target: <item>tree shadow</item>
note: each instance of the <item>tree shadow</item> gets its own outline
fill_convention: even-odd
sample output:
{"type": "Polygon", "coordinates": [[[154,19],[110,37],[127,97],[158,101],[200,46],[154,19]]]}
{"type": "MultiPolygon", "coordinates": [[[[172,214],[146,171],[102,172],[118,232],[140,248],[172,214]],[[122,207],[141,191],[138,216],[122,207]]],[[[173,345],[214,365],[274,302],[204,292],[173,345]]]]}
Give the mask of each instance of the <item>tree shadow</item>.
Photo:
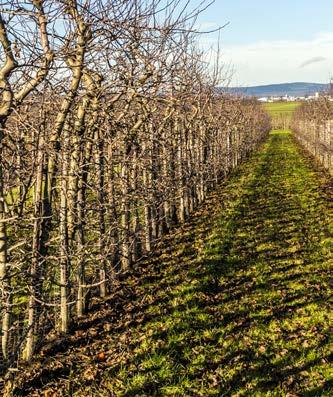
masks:
{"type": "Polygon", "coordinates": [[[90,363],[75,366],[75,380],[70,386],[81,396],[102,393],[117,396],[238,396],[271,395],[329,396],[332,389],[332,381],[329,377],[332,360],[332,330],[330,323],[332,316],[332,250],[325,244],[330,238],[327,196],[320,194],[319,174],[314,172],[293,146],[290,135],[274,133],[264,151],[253,157],[220,188],[189,222],[169,236],[160,248],[160,253],[139,266],[123,283],[127,289],[119,291],[101,304],[100,309],[85,320],[74,331],[72,340],[61,350],[52,352],[55,356],[41,372],[22,380],[15,389],[15,396],[41,392],[56,379],[58,390],[66,390],[66,375],[59,381],[57,369],[52,372],[52,363],[57,360],[62,362],[64,368],[70,368],[76,355],[89,352],[90,363]],[[96,373],[94,381],[84,379],[88,364],[95,367],[96,373]],[[99,362],[95,356],[100,350],[106,353],[106,359],[99,362]],[[97,333],[89,337],[92,328],[97,333]],[[82,332],[78,338],[74,334],[82,332]]]}

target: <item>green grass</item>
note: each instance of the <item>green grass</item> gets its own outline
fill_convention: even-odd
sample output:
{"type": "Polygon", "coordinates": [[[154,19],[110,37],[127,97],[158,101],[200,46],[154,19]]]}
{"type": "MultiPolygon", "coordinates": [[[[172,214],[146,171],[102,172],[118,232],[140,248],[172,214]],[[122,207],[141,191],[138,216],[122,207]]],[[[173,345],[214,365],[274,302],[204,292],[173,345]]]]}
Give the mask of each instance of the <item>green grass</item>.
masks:
{"type": "Polygon", "coordinates": [[[267,111],[273,116],[283,114],[290,116],[291,116],[297,107],[300,106],[301,102],[275,102],[271,103],[263,103],[262,105],[266,111],[267,111]]]}
{"type": "Polygon", "coordinates": [[[271,103],[263,103],[262,107],[263,106],[265,110],[272,114],[281,113],[293,113],[301,104],[301,102],[273,102],[271,103]]]}
{"type": "Polygon", "coordinates": [[[263,108],[270,114],[272,121],[272,127],[276,129],[286,129],[290,128],[293,114],[297,108],[297,107],[301,105],[301,102],[274,102],[272,103],[266,103],[262,104],[263,108]]]}
{"type": "Polygon", "coordinates": [[[288,131],[273,131],[266,145],[225,182],[193,220],[169,238],[159,256],[143,265],[133,277],[126,280],[123,295],[109,300],[101,311],[88,320],[89,328],[83,328],[84,334],[65,350],[40,363],[42,376],[33,378],[30,370],[28,380],[21,385],[21,391],[42,394],[46,390],[56,390],[63,396],[191,396],[195,397],[222,396],[333,396],[333,322],[332,279],[333,226],[332,207],[322,188],[326,180],[320,172],[313,169],[309,161],[301,155],[288,131]],[[100,351],[105,352],[106,359],[99,363],[96,357],[100,351]]]}

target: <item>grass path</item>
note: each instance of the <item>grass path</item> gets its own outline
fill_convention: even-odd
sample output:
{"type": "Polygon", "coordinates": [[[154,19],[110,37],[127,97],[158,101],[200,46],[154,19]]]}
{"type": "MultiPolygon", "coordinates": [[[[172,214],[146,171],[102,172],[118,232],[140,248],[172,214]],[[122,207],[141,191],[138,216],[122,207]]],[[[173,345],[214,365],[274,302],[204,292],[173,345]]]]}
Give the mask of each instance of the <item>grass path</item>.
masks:
{"type": "Polygon", "coordinates": [[[143,265],[124,281],[125,287],[115,291],[112,297],[74,331],[70,339],[55,350],[45,348],[38,363],[19,380],[15,395],[84,396],[287,396],[333,396],[333,273],[332,242],[333,222],[332,203],[323,186],[327,182],[322,173],[313,169],[309,161],[302,156],[287,131],[273,131],[265,147],[250,159],[213,195],[208,203],[189,223],[170,236],[157,257],[143,265]]]}

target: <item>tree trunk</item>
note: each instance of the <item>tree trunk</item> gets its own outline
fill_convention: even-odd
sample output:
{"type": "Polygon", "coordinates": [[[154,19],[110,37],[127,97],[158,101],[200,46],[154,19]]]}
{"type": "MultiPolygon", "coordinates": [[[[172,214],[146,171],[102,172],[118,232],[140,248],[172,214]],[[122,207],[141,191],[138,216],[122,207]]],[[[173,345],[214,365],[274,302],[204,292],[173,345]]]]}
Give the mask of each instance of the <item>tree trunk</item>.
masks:
{"type": "Polygon", "coordinates": [[[34,193],[34,218],[33,229],[32,252],[32,261],[30,271],[31,282],[30,286],[31,294],[29,298],[28,309],[28,330],[25,351],[23,357],[26,360],[30,360],[33,355],[37,336],[36,333],[37,312],[39,305],[35,298],[41,299],[41,285],[39,264],[42,255],[41,251],[42,239],[41,227],[43,222],[43,175],[44,177],[43,168],[44,158],[41,137],[39,140],[37,152],[37,172],[34,193]]]}
{"type": "Polygon", "coordinates": [[[0,286],[2,297],[2,335],[1,340],[3,361],[4,360],[8,359],[8,350],[9,332],[11,321],[11,302],[10,279],[8,276],[8,267],[7,236],[5,202],[4,184],[2,163],[3,153],[4,124],[0,124],[0,286]]]}
{"type": "Polygon", "coordinates": [[[60,195],[60,226],[59,230],[60,236],[60,286],[60,329],[62,333],[67,333],[69,326],[68,291],[69,293],[69,247],[68,224],[68,181],[69,159],[69,134],[68,125],[66,125],[63,131],[62,163],[61,172],[60,195]]]}

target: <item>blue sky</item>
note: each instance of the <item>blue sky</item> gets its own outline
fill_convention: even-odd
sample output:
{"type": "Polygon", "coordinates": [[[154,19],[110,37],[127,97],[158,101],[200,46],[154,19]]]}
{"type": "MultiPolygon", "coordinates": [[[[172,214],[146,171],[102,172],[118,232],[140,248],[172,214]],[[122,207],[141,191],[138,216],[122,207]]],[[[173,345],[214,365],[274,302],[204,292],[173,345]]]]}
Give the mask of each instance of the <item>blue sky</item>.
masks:
{"type": "MultiPolygon", "coordinates": [[[[239,85],[263,84],[298,81],[319,82],[327,82],[333,73],[333,0],[216,0],[212,6],[201,14],[198,20],[198,24],[204,31],[231,22],[222,32],[222,59],[228,70],[233,70],[232,84],[239,85]]],[[[209,48],[216,40],[216,35],[211,34],[201,38],[200,41],[205,48],[209,48]]],[[[198,4],[200,0],[192,0],[192,6],[198,4]]]]}

